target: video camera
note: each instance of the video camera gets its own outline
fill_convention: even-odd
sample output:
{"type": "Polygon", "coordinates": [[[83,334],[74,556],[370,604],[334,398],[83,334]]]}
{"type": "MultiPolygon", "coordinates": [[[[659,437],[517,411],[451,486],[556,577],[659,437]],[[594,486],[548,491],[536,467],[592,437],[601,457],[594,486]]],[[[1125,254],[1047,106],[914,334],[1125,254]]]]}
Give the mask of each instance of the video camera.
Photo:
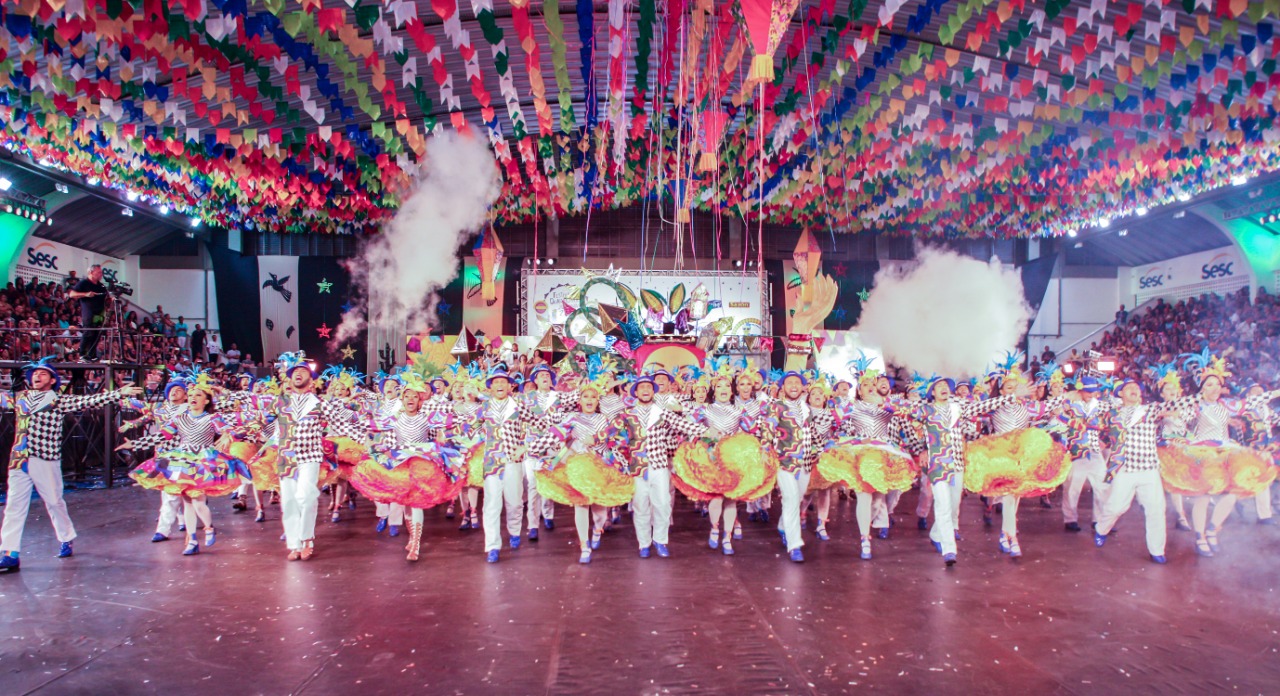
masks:
{"type": "Polygon", "coordinates": [[[118,297],[131,297],[134,293],[134,289],[127,283],[108,280],[105,284],[107,291],[112,295],[118,297]]]}

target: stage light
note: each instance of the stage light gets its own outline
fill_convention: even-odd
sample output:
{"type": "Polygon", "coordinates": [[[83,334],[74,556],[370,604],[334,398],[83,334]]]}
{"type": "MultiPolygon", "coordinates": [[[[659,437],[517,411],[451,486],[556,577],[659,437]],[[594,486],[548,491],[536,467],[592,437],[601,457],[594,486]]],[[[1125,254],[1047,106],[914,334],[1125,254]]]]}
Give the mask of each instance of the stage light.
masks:
{"type": "Polygon", "coordinates": [[[0,177],[0,191],[8,191],[12,186],[12,181],[4,177],[0,177]]]}
{"type": "Polygon", "coordinates": [[[1122,237],[1126,237],[1128,234],[1128,229],[1126,228],[1118,231],[1118,236],[1122,237]]]}
{"type": "Polygon", "coordinates": [[[137,201],[140,195],[136,192],[129,190],[131,191],[126,191],[126,197],[128,201],[133,202],[137,201]]]}
{"type": "Polygon", "coordinates": [[[86,181],[92,186],[96,186],[100,184],[100,179],[97,177],[91,177],[86,181]]]}
{"type": "Polygon", "coordinates": [[[1069,237],[1074,238],[1077,236],[1078,232],[1074,229],[1069,229],[1067,233],[1068,238],[1069,237]]]}
{"type": "Polygon", "coordinates": [[[1231,178],[1231,183],[1236,186],[1241,186],[1246,184],[1250,179],[1246,176],[1242,175],[1238,175],[1231,178]]]}
{"type": "Polygon", "coordinates": [[[39,222],[45,222],[46,218],[45,214],[40,214],[38,218],[39,222]]]}
{"type": "Polygon", "coordinates": [[[1077,242],[1074,246],[1075,249],[1080,249],[1084,246],[1083,242],[1077,242]]]}
{"type": "Polygon", "coordinates": [[[1139,216],[1143,216],[1147,215],[1149,211],[1147,207],[1143,206],[1137,207],[1136,214],[1139,216]]]}
{"type": "Polygon", "coordinates": [[[196,228],[200,226],[200,219],[197,217],[190,217],[190,225],[192,228],[196,228]]]}
{"type": "Polygon", "coordinates": [[[58,183],[55,186],[56,191],[60,193],[69,193],[69,188],[66,184],[58,183]]]}
{"type": "Polygon", "coordinates": [[[1067,376],[1073,375],[1076,371],[1076,365],[1071,362],[1066,362],[1062,367],[1063,373],[1067,376]]]}
{"type": "Polygon", "coordinates": [[[1101,358],[1096,361],[1095,364],[1096,369],[1104,373],[1113,373],[1117,368],[1117,361],[1113,358],[1101,358]]]}
{"type": "Polygon", "coordinates": [[[539,258],[534,260],[535,265],[542,265],[542,259],[539,258]]]}
{"type": "Polygon", "coordinates": [[[53,219],[49,216],[46,220],[47,225],[52,226],[53,222],[53,219]]]}
{"type": "Polygon", "coordinates": [[[1176,199],[1181,202],[1186,202],[1191,200],[1191,195],[1185,192],[1177,195],[1176,199]]]}
{"type": "Polygon", "coordinates": [[[734,265],[737,269],[742,267],[742,260],[738,259],[734,261],[734,265]]]}
{"type": "Polygon", "coordinates": [[[13,206],[10,204],[6,204],[5,208],[5,212],[8,213],[13,213],[13,206]]]}
{"type": "Polygon", "coordinates": [[[1108,228],[1111,223],[1110,218],[1099,218],[1097,222],[1097,226],[1101,228],[1108,228]]]}
{"type": "Polygon", "coordinates": [[[160,215],[168,215],[170,212],[170,208],[166,205],[162,205],[159,209],[160,215]]]}
{"type": "Polygon", "coordinates": [[[1175,213],[1173,217],[1176,219],[1180,219],[1185,217],[1186,213],[1186,211],[1177,211],[1179,212],[1175,213]]]}
{"type": "Polygon", "coordinates": [[[555,258],[550,258],[548,259],[547,260],[547,265],[550,266],[554,266],[555,262],[555,258]]]}
{"type": "Polygon", "coordinates": [[[134,215],[134,211],[129,208],[123,208],[121,214],[127,217],[131,217],[134,215]]]}

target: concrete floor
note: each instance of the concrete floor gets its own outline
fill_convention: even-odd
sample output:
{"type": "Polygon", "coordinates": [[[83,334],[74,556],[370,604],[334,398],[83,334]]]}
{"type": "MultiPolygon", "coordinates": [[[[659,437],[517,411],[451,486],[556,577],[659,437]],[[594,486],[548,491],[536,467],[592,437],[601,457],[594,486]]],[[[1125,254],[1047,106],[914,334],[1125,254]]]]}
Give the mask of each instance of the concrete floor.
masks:
{"type": "Polygon", "coordinates": [[[890,693],[1275,693],[1280,687],[1280,529],[1233,519],[1223,536],[1224,552],[1212,560],[1194,556],[1190,533],[1171,530],[1167,567],[1148,562],[1136,506],[1104,550],[1095,549],[1088,533],[1063,533],[1060,510],[1023,504],[1020,518],[1025,557],[1015,562],[997,551],[998,528],[983,529],[976,497],[964,501],[960,565],[947,571],[914,523],[914,492],[904,497],[891,540],[877,543],[874,561],[858,560],[851,502],[834,505],[829,543],[806,534],[806,564],[787,562],[772,525],[749,522],[733,559],[705,547],[706,522],[683,500],[678,504],[670,559],[638,559],[629,520],[607,536],[592,565],[579,567],[571,510],[559,509],[559,528],[492,565],[484,563],[480,531],[459,532],[440,510],[429,511],[422,561],[405,563],[402,537],[375,536],[372,505],[365,501],[341,523],[318,522],[318,556],[309,562],[285,562],[277,505],[262,526],[219,499],[213,505],[219,543],[197,557],[181,557],[182,541],[148,544],[159,495],[132,488],[69,493],[68,501],[80,534],[74,559],[55,560],[56,543],[41,504],[34,504],[20,573],[0,578],[0,694],[329,694],[411,692],[480,694],[839,693],[870,688],[890,693]]]}

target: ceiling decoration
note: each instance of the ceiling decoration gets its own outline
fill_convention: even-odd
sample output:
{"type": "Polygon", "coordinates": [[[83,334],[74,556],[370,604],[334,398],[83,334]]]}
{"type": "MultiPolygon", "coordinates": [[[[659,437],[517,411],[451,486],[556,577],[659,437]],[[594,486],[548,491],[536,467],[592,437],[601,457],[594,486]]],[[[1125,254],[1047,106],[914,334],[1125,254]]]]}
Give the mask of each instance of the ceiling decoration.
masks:
{"type": "Polygon", "coordinates": [[[513,1],[403,0],[17,0],[0,5],[0,143],[14,154],[225,227],[275,232],[367,232],[391,215],[421,167],[449,165],[422,161],[426,139],[438,128],[466,129],[491,142],[505,181],[494,215],[499,224],[656,201],[666,221],[685,222],[692,208],[820,230],[957,237],[1060,235],[1277,169],[1280,44],[1272,28],[1280,0],[1131,1],[893,0],[581,0],[513,1]]]}

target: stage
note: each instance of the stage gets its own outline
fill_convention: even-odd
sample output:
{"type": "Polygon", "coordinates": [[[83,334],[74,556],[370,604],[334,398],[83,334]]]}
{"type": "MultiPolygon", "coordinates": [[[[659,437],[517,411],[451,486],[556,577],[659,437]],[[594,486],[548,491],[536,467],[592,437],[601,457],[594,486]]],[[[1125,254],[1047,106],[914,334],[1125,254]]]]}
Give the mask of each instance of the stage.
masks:
{"type": "Polygon", "coordinates": [[[832,541],[822,543],[807,531],[804,565],[786,561],[773,524],[747,522],[733,559],[705,547],[706,522],[683,500],[677,506],[670,559],[638,559],[629,519],[605,537],[592,565],[579,566],[571,510],[557,508],[558,528],[491,565],[483,561],[481,531],[459,532],[441,509],[429,511],[421,562],[404,562],[406,535],[375,537],[372,505],[365,500],[340,523],[318,522],[317,556],[309,562],[286,562],[276,505],[261,526],[220,499],[212,504],[219,542],[196,557],[182,557],[182,540],[149,544],[159,495],[131,487],[68,493],[68,504],[79,533],[75,558],[60,560],[43,505],[34,502],[19,574],[0,577],[0,681],[6,694],[51,693],[315,694],[425,690],[430,693],[837,693],[872,687],[892,693],[1147,693],[1268,692],[1280,679],[1279,528],[1232,518],[1223,537],[1224,552],[1214,560],[1195,557],[1190,533],[1171,530],[1167,567],[1148,561],[1136,505],[1103,551],[1095,548],[1088,533],[1064,533],[1060,510],[1024,503],[1020,520],[1025,557],[1015,562],[997,551],[998,527],[983,530],[977,497],[964,500],[959,565],[947,571],[914,522],[915,493],[904,497],[890,541],[876,541],[874,561],[858,560],[851,502],[833,502],[832,541]]]}

